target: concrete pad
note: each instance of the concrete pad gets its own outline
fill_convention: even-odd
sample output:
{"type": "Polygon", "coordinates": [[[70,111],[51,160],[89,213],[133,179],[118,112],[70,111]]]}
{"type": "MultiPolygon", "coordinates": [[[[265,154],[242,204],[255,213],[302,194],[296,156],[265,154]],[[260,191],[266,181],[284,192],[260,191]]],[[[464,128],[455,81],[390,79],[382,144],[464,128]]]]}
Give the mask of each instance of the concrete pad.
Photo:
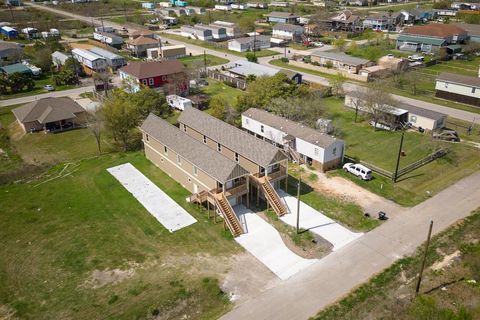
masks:
{"type": "Polygon", "coordinates": [[[129,163],[107,169],[107,171],[115,177],[158,221],[167,229],[171,232],[173,232],[195,223],[197,220],[192,216],[139,171],[129,163]]]}
{"type": "MultiPolygon", "coordinates": [[[[362,236],[364,233],[356,233],[349,230],[325,215],[300,201],[300,219],[299,224],[301,228],[316,233],[333,245],[333,251],[337,250],[362,236]]],[[[288,213],[281,217],[280,218],[282,221],[292,226],[296,227],[297,213],[297,199],[284,191],[279,189],[277,191],[281,199],[288,209],[288,213]]]]}
{"type": "Polygon", "coordinates": [[[314,259],[305,259],[295,254],[287,248],[277,230],[267,222],[253,212],[242,205],[238,205],[233,208],[243,226],[246,233],[234,239],[252,254],[276,275],[283,280],[289,279],[289,277],[306,268],[318,260],[314,259]]]}

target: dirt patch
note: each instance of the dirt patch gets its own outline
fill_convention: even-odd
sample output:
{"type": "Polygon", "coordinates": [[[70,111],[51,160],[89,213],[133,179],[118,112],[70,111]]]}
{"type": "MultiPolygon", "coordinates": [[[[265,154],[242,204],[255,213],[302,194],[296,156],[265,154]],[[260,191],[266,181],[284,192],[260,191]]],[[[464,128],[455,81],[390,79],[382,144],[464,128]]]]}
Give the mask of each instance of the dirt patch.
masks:
{"type": "Polygon", "coordinates": [[[100,288],[106,285],[111,284],[115,284],[133,276],[135,272],[133,268],[132,269],[120,270],[122,269],[104,270],[94,270],[88,279],[85,281],[84,286],[89,287],[95,289],[100,288]]]}
{"type": "Polygon", "coordinates": [[[277,277],[263,264],[248,252],[243,252],[230,258],[230,267],[227,274],[223,277],[221,287],[224,292],[228,293],[231,301],[237,304],[239,304],[279,284],[281,280],[277,277]]]}
{"type": "Polygon", "coordinates": [[[449,255],[445,255],[442,260],[437,262],[433,264],[430,268],[431,269],[435,271],[439,271],[445,268],[446,267],[450,266],[453,261],[457,259],[461,256],[461,252],[458,250],[449,255]]]}

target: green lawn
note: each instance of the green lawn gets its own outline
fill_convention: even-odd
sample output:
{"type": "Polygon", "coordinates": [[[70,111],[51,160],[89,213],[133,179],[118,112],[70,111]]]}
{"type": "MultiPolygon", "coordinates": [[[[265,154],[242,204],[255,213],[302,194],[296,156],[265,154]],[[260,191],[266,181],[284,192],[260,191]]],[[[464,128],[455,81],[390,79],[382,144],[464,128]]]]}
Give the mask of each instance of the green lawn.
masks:
{"type": "Polygon", "coordinates": [[[40,78],[34,80],[35,86],[33,90],[29,91],[25,91],[14,94],[8,93],[10,94],[0,95],[0,100],[4,100],[17,98],[27,96],[35,95],[49,92],[43,88],[46,85],[54,85],[56,91],[61,91],[71,89],[77,87],[72,85],[60,86],[56,86],[54,83],[52,74],[47,74],[49,75],[44,75],[40,78]]]}
{"type": "Polygon", "coordinates": [[[211,97],[215,96],[219,96],[224,98],[231,106],[235,105],[237,97],[243,94],[243,91],[239,89],[233,88],[223,83],[223,82],[208,78],[209,85],[202,88],[202,93],[207,94],[211,97]]]}
{"type": "Polygon", "coordinates": [[[181,186],[148,161],[141,152],[126,154],[112,154],[91,158],[73,163],[62,173],[73,172],[68,176],[49,181],[63,170],[64,164],[52,168],[42,180],[34,179],[30,182],[0,186],[0,202],[2,206],[0,225],[2,236],[0,243],[0,305],[12,310],[17,318],[56,319],[70,317],[77,319],[130,319],[149,318],[159,313],[173,319],[185,316],[197,319],[215,319],[229,308],[228,300],[218,287],[216,276],[226,270],[226,260],[240,250],[220,222],[216,225],[193,205],[189,204],[185,200],[189,193],[181,186]],[[127,162],[131,163],[195,217],[199,222],[174,233],[168,231],[138,203],[136,199],[107,172],[107,168],[127,162]],[[124,280],[95,288],[89,283],[94,271],[101,272],[117,269],[131,273],[124,280]]]}
{"type": "Polygon", "coordinates": [[[300,72],[311,74],[326,78],[327,80],[331,80],[336,76],[329,74],[323,73],[316,70],[313,70],[305,68],[294,66],[282,61],[279,59],[275,60],[272,60],[268,63],[279,67],[280,67],[293,70],[300,72]]]}
{"type": "Polygon", "coordinates": [[[189,67],[193,64],[204,66],[204,62],[206,61],[207,68],[209,66],[223,65],[229,62],[229,60],[208,54],[205,55],[187,56],[177,59],[180,61],[188,68],[189,67]]]}
{"type": "MultiPolygon", "coordinates": [[[[395,201],[402,205],[411,206],[425,200],[429,194],[434,194],[445,188],[456,181],[480,169],[480,163],[478,159],[478,149],[464,144],[455,144],[434,140],[427,134],[422,134],[415,132],[406,132],[403,146],[406,156],[400,158],[400,169],[424,157],[436,149],[441,147],[450,150],[449,155],[422,167],[400,178],[395,185],[389,179],[374,173],[375,179],[367,182],[360,180],[352,175],[344,173],[341,169],[330,174],[341,175],[370,190],[387,198],[395,201]]],[[[332,98],[325,99],[326,117],[333,120],[337,135],[346,141],[346,155],[367,162],[391,172],[394,172],[400,140],[400,132],[376,131],[365,121],[354,124],[354,112],[343,108],[343,100],[332,98]]]]}
{"type": "Polygon", "coordinates": [[[479,319],[480,315],[479,301],[480,291],[478,272],[480,265],[480,241],[478,231],[480,227],[480,211],[476,210],[471,216],[460,221],[445,231],[433,237],[427,253],[426,266],[423,276],[419,295],[415,297],[415,288],[425,249],[424,245],[418,248],[413,255],[400,259],[391,266],[362,285],[337,302],[320,311],[313,319],[317,320],[358,319],[403,319],[407,320],[428,319],[479,319]],[[438,270],[432,270],[431,267],[445,261],[449,262],[438,270]],[[448,260],[448,255],[460,253],[455,259],[448,260]]]}
{"type": "MultiPolygon", "coordinates": [[[[188,43],[199,46],[209,49],[234,55],[242,57],[245,57],[247,53],[243,53],[229,50],[225,48],[219,48],[212,45],[205,41],[194,39],[189,38],[178,35],[174,35],[169,33],[161,33],[162,37],[168,39],[168,38],[180,41],[186,43],[188,43]]],[[[280,54],[278,52],[271,50],[264,49],[266,50],[257,51],[256,54],[257,58],[268,56],[280,54]]]]}

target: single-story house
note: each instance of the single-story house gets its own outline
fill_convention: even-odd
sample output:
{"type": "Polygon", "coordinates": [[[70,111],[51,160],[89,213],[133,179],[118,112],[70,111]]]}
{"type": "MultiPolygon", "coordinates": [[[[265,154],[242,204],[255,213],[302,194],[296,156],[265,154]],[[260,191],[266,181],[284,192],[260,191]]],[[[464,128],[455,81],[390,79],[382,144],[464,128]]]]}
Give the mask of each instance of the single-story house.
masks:
{"type": "Polygon", "coordinates": [[[480,78],[450,73],[442,73],[437,77],[435,89],[437,97],[458,102],[472,105],[480,108],[480,78]]]}
{"type": "Polygon", "coordinates": [[[215,25],[206,25],[199,24],[195,25],[195,27],[200,29],[211,30],[213,39],[215,39],[219,40],[227,38],[227,33],[226,28],[221,26],[215,25]]]}
{"type": "Polygon", "coordinates": [[[304,125],[256,108],[250,108],[242,114],[242,127],[256,136],[268,140],[286,151],[292,159],[298,162],[304,162],[308,163],[317,169],[323,172],[336,168],[343,162],[344,150],[344,141],[304,125]]]}
{"type": "Polygon", "coordinates": [[[93,47],[89,49],[89,51],[105,59],[108,66],[113,70],[116,70],[121,67],[127,64],[125,58],[119,55],[107,50],[97,47],[93,47]]]}
{"type": "Polygon", "coordinates": [[[99,72],[105,72],[107,69],[107,65],[106,60],[102,57],[92,52],[85,49],[77,48],[72,49],[72,57],[82,64],[86,73],[92,73],[92,71],[99,72]]]}
{"type": "Polygon", "coordinates": [[[203,28],[199,28],[196,26],[191,26],[183,25],[180,30],[181,30],[181,34],[182,36],[196,39],[203,40],[204,41],[213,39],[212,31],[211,29],[203,28]]]}
{"type": "Polygon", "coordinates": [[[185,68],[183,64],[176,60],[166,60],[164,61],[140,62],[131,62],[119,70],[120,79],[126,82],[128,86],[126,89],[132,92],[137,92],[141,89],[141,85],[147,86],[154,88],[162,89],[170,94],[185,94],[188,90],[188,79],[185,73],[185,68]]]}
{"type": "Polygon", "coordinates": [[[267,15],[267,21],[271,23],[279,23],[296,24],[299,18],[299,16],[289,12],[279,12],[273,11],[267,15]]]}
{"type": "Polygon", "coordinates": [[[381,57],[378,61],[378,65],[388,69],[389,70],[393,72],[399,72],[407,70],[409,66],[409,62],[408,59],[400,57],[395,57],[392,55],[388,55],[381,57]]]}
{"type": "Polygon", "coordinates": [[[87,118],[87,112],[78,103],[67,97],[61,97],[57,98],[49,97],[37,100],[12,110],[18,122],[26,133],[43,130],[48,131],[59,131],[81,126],[85,125],[87,118]]]}
{"type": "Polygon", "coordinates": [[[333,31],[355,31],[363,29],[361,21],[359,16],[354,14],[349,10],[343,10],[342,12],[336,13],[328,18],[321,21],[319,24],[322,30],[333,31]]]}
{"type": "Polygon", "coordinates": [[[52,63],[53,63],[55,67],[60,67],[64,65],[68,59],[68,58],[72,58],[66,54],[59,51],[56,51],[52,53],[52,63]]]}
{"type": "Polygon", "coordinates": [[[367,67],[373,65],[373,62],[366,59],[355,57],[342,53],[322,51],[317,50],[311,53],[311,61],[319,63],[321,66],[328,67],[330,66],[340,71],[344,71],[349,73],[358,74],[361,68],[367,67]]]}
{"type": "Polygon", "coordinates": [[[8,60],[14,62],[18,61],[21,58],[23,51],[22,47],[17,43],[12,42],[0,41],[0,61],[4,61],[8,60]]]}
{"type": "Polygon", "coordinates": [[[407,27],[403,31],[398,37],[396,47],[400,50],[412,51],[433,52],[437,51],[441,48],[454,44],[463,43],[467,38],[467,31],[459,26],[451,24],[429,24],[427,25],[407,27]]]}
{"type": "Polygon", "coordinates": [[[480,25],[476,24],[458,23],[453,24],[463,29],[467,32],[467,40],[474,42],[480,42],[480,25]]]}
{"type": "Polygon", "coordinates": [[[238,37],[242,35],[242,31],[240,29],[237,24],[231,22],[221,21],[215,21],[214,23],[210,24],[210,26],[214,26],[221,27],[225,28],[227,36],[233,38],[238,37]]]}
{"type": "Polygon", "coordinates": [[[132,40],[139,37],[144,37],[148,38],[155,39],[155,34],[152,32],[148,30],[143,30],[135,30],[130,32],[129,35],[129,39],[132,40]]]}
{"type": "Polygon", "coordinates": [[[94,32],[93,35],[94,39],[100,42],[116,48],[121,48],[121,47],[123,43],[123,38],[119,36],[112,33],[98,32],[94,32]]]}
{"type": "Polygon", "coordinates": [[[230,5],[226,4],[217,4],[219,5],[215,5],[214,9],[220,11],[231,11],[232,9],[232,7],[230,5]]]}
{"type": "Polygon", "coordinates": [[[228,49],[234,51],[241,52],[252,51],[256,51],[264,49],[267,49],[271,47],[270,36],[258,35],[253,37],[248,37],[238,38],[228,41],[228,49]]]}
{"type": "Polygon", "coordinates": [[[8,38],[9,39],[17,38],[18,36],[18,31],[15,29],[11,27],[7,26],[4,26],[0,28],[0,32],[3,36],[8,38]]]}
{"type": "Polygon", "coordinates": [[[158,47],[159,45],[159,40],[154,39],[149,37],[141,36],[139,36],[129,40],[127,43],[127,49],[131,51],[133,55],[137,56],[138,57],[142,57],[146,56],[147,49],[152,48],[158,47]]]}
{"type": "Polygon", "coordinates": [[[302,36],[304,32],[304,28],[302,26],[282,23],[279,23],[274,26],[273,25],[272,33],[272,37],[274,38],[286,40],[296,41],[300,41],[302,36]]]}
{"type": "Polygon", "coordinates": [[[232,63],[231,67],[227,69],[231,76],[240,78],[245,79],[247,76],[252,75],[257,77],[266,76],[273,76],[278,73],[282,73],[286,74],[288,78],[299,84],[302,82],[302,74],[290,70],[278,69],[270,67],[247,61],[240,60],[232,63]]]}
{"type": "MultiPolygon", "coordinates": [[[[447,115],[439,112],[421,108],[405,103],[399,101],[395,101],[393,106],[389,106],[389,108],[385,108],[385,117],[382,117],[380,123],[390,126],[397,127],[401,127],[407,123],[409,123],[414,127],[432,131],[446,127],[447,121],[447,115]]],[[[355,91],[346,93],[344,105],[349,108],[353,109],[357,109],[362,112],[368,113],[370,112],[365,106],[364,98],[363,94],[357,91],[355,91]]]]}
{"type": "Polygon", "coordinates": [[[23,34],[25,34],[27,38],[32,39],[38,38],[39,36],[39,34],[38,29],[31,27],[26,27],[28,28],[24,28],[21,30],[23,34]]]}
{"type": "Polygon", "coordinates": [[[21,63],[14,63],[16,64],[5,65],[7,66],[0,67],[0,72],[8,76],[9,76],[15,73],[20,73],[24,75],[30,76],[34,76],[32,70],[25,65],[21,63]]]}
{"type": "Polygon", "coordinates": [[[232,9],[237,10],[247,10],[248,8],[249,7],[245,4],[239,3],[234,3],[232,4],[231,5],[232,9]]]}
{"type": "Polygon", "coordinates": [[[163,46],[160,48],[151,48],[147,50],[147,59],[152,60],[158,59],[160,57],[164,59],[175,59],[180,58],[186,56],[186,46],[184,45],[171,45],[169,46],[163,46]]]}

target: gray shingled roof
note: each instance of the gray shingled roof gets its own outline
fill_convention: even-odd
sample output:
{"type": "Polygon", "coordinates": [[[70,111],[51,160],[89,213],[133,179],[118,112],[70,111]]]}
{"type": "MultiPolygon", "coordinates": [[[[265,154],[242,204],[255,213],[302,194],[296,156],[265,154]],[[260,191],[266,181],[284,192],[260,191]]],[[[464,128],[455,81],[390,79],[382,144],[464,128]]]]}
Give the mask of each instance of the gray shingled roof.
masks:
{"type": "Polygon", "coordinates": [[[140,129],[146,133],[151,137],[155,139],[177,153],[182,157],[219,182],[224,183],[228,181],[248,174],[248,172],[235,162],[205,145],[164,120],[151,113],[143,123],[140,129]]]}
{"type": "Polygon", "coordinates": [[[321,147],[326,148],[336,141],[337,139],[329,135],[321,133],[321,132],[297,122],[275,115],[266,111],[255,108],[250,108],[241,115],[243,115],[250,118],[281,131],[292,136],[306,141],[321,147]]]}
{"type": "Polygon", "coordinates": [[[37,121],[42,124],[57,121],[75,118],[77,113],[87,112],[78,103],[67,97],[54,98],[50,97],[37,100],[20,107],[13,109],[12,111],[18,120],[23,123],[37,121]]]}
{"type": "Polygon", "coordinates": [[[370,61],[369,60],[351,56],[340,52],[332,52],[320,51],[318,50],[311,53],[312,56],[321,57],[328,58],[326,59],[336,60],[347,64],[356,65],[362,65],[366,64],[370,61]]]}
{"type": "Polygon", "coordinates": [[[480,78],[468,76],[457,74],[442,72],[437,78],[437,80],[439,80],[457,84],[475,87],[480,88],[480,78]]]}
{"type": "Polygon", "coordinates": [[[265,168],[274,163],[287,159],[287,156],[278,148],[269,143],[265,142],[242,130],[194,108],[188,108],[183,111],[178,120],[178,122],[182,123],[208,137],[218,142],[228,148],[261,166],[265,168]]]}

